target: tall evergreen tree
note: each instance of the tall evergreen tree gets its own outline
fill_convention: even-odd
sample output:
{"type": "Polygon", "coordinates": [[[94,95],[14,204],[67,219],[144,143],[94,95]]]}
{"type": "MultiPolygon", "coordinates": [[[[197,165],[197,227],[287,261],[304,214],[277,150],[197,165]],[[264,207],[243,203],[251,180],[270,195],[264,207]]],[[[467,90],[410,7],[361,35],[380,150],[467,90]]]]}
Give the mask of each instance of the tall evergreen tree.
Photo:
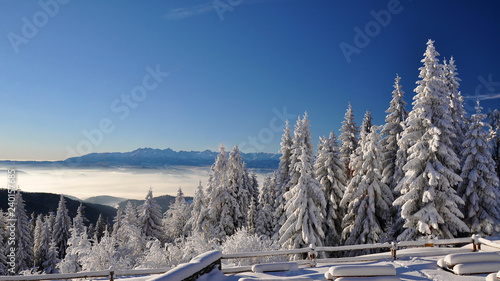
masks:
{"type": "Polygon", "coordinates": [[[67,243],[70,236],[70,232],[69,232],[71,225],[71,220],[68,214],[68,210],[66,207],[64,196],[61,195],[53,227],[53,234],[52,239],[56,244],[59,254],[58,258],[63,259],[66,253],[67,243]]]}
{"type": "Polygon", "coordinates": [[[341,154],[341,159],[344,163],[347,169],[348,180],[352,177],[352,172],[349,167],[350,159],[351,156],[355,151],[358,145],[358,137],[359,129],[356,125],[354,120],[354,116],[351,104],[349,102],[347,110],[345,114],[344,121],[342,122],[341,133],[339,137],[341,144],[340,150],[341,154]]]}
{"type": "Polygon", "coordinates": [[[368,135],[370,132],[373,125],[372,123],[373,119],[372,114],[370,110],[367,110],[365,113],[364,117],[360,130],[360,134],[364,135],[368,135]]]}
{"type": "Polygon", "coordinates": [[[467,130],[467,114],[464,108],[463,103],[463,98],[460,91],[458,90],[461,79],[457,77],[458,75],[453,57],[451,57],[449,63],[443,62],[443,76],[444,82],[447,87],[448,96],[450,103],[450,110],[451,118],[453,121],[453,130],[454,136],[450,137],[456,154],[460,155],[462,151],[462,144],[465,138],[465,134],[467,130]]]}
{"type": "Polygon", "coordinates": [[[496,166],[497,175],[500,177],[500,112],[498,109],[494,109],[496,110],[490,112],[488,115],[490,123],[490,129],[489,140],[491,144],[492,150],[492,156],[496,166]]]}
{"type": "Polygon", "coordinates": [[[6,219],[5,214],[0,208],[0,275],[7,275],[8,273],[7,263],[6,252],[6,240],[5,242],[6,234],[6,219]]]}
{"type": "Polygon", "coordinates": [[[272,235],[274,230],[273,223],[273,210],[272,191],[274,188],[275,183],[274,179],[269,176],[265,178],[265,180],[262,186],[262,189],[259,196],[259,205],[255,227],[255,231],[258,235],[262,235],[270,238],[272,235]]]}
{"type": "Polygon", "coordinates": [[[106,232],[106,223],[102,214],[103,213],[100,213],[97,221],[96,222],[95,231],[94,235],[97,240],[96,242],[101,241],[99,240],[103,237],[105,230],[106,232]]]}
{"type": "Polygon", "coordinates": [[[164,226],[167,242],[172,242],[178,238],[183,238],[188,235],[184,230],[184,226],[186,225],[191,213],[190,206],[186,202],[181,188],[178,189],[177,195],[174,202],[170,205],[169,209],[165,212],[164,219],[164,226]]]}
{"type": "Polygon", "coordinates": [[[52,240],[48,227],[48,223],[42,219],[41,213],[36,220],[36,224],[34,234],[34,265],[40,269],[38,270],[43,270],[43,267],[42,267],[50,247],[50,244],[52,240]]]}
{"type": "Polygon", "coordinates": [[[151,188],[150,188],[144,202],[140,207],[140,211],[138,219],[139,226],[145,236],[151,238],[155,238],[163,242],[162,216],[162,212],[161,207],[156,201],[153,196],[153,192],[151,188]]]}
{"type": "Polygon", "coordinates": [[[132,225],[139,226],[137,206],[129,201],[126,206],[125,209],[123,220],[124,223],[127,223],[132,225]]]}
{"type": "Polygon", "coordinates": [[[58,251],[57,253],[56,243],[53,241],[51,241],[49,247],[49,248],[46,254],[45,260],[43,263],[43,269],[44,273],[48,274],[52,274],[59,273],[59,271],[57,268],[57,264],[61,261],[58,257],[58,251]]]}
{"type": "Polygon", "coordinates": [[[239,228],[247,225],[247,215],[251,201],[248,181],[245,179],[246,173],[238,146],[236,145],[231,152],[229,156],[228,162],[229,166],[228,175],[228,184],[227,188],[231,190],[231,192],[235,194],[236,198],[234,206],[231,206],[232,210],[234,225],[237,228],[239,228]]]}
{"type": "Polygon", "coordinates": [[[33,249],[33,238],[30,232],[30,226],[28,216],[25,209],[25,204],[20,191],[17,191],[15,198],[15,212],[14,212],[16,223],[15,233],[16,257],[16,261],[15,272],[19,273],[21,271],[29,269],[33,266],[33,260],[34,256],[33,249]]]}
{"type": "Polygon", "coordinates": [[[405,108],[407,103],[404,100],[404,92],[400,83],[401,78],[398,74],[395,79],[394,90],[392,93],[392,99],[389,107],[386,111],[387,115],[385,118],[385,124],[381,132],[384,137],[381,141],[383,152],[382,158],[383,160],[382,164],[383,170],[383,182],[389,186],[393,192],[398,182],[396,181],[394,176],[397,169],[402,169],[402,167],[396,167],[397,155],[399,148],[398,141],[403,131],[404,122],[409,114],[405,108]]]}
{"type": "Polygon", "coordinates": [[[405,221],[403,233],[398,236],[398,240],[412,240],[420,237],[433,238],[453,238],[460,232],[467,232],[468,228],[461,219],[463,215],[458,208],[465,203],[456,193],[454,186],[460,182],[462,178],[454,172],[460,167],[460,161],[455,153],[451,139],[453,135],[453,122],[451,118],[449,101],[442,78],[442,68],[437,58],[438,54],[434,48],[433,41],[429,40],[427,44],[427,49],[422,60],[424,65],[420,69],[420,79],[417,83],[412,111],[408,115],[407,125],[402,135],[401,141],[408,144],[408,156],[404,168],[405,176],[395,189],[402,195],[393,203],[397,206],[401,206],[401,216],[405,221]]]}
{"type": "Polygon", "coordinates": [[[74,227],[77,232],[77,235],[79,235],[84,231],[85,225],[84,223],[89,221],[85,218],[84,212],[84,208],[85,208],[81,202],[77,210],[77,214],[73,219],[73,229],[74,227]]]}
{"type": "Polygon", "coordinates": [[[340,153],[338,144],[333,130],[328,139],[324,137],[320,137],[320,142],[318,148],[318,154],[314,166],[316,178],[321,185],[326,199],[326,216],[324,222],[323,228],[326,236],[324,245],[328,246],[334,246],[339,244],[341,231],[342,231],[341,222],[343,215],[340,205],[347,183],[347,177],[345,164],[340,159],[340,153]]]}
{"type": "Polygon", "coordinates": [[[314,155],[307,112],[302,120],[298,119],[294,135],[292,150],[290,177],[290,189],[284,195],[286,202],[285,208],[286,214],[286,220],[279,232],[280,237],[279,241],[283,248],[291,249],[298,248],[314,244],[319,246],[323,245],[323,241],[325,236],[322,227],[323,219],[325,215],[326,203],[325,196],[320,184],[316,179],[313,167],[314,155]]]}
{"type": "Polygon", "coordinates": [[[482,121],[487,117],[481,113],[481,108],[478,101],[476,109],[476,114],[472,115],[472,121],[469,126],[469,130],[466,134],[464,143],[463,160],[464,165],[461,176],[463,180],[459,186],[458,190],[458,194],[465,202],[465,223],[469,226],[472,233],[487,236],[498,234],[500,230],[500,202],[499,179],[495,170],[495,164],[491,155],[490,148],[490,143],[487,141],[488,133],[485,129],[486,124],[482,121]]]}
{"type": "Polygon", "coordinates": [[[247,213],[248,220],[247,225],[250,232],[251,233],[255,233],[256,222],[259,205],[259,187],[257,177],[255,171],[252,171],[250,178],[249,190],[250,196],[250,206],[247,213]]]}
{"type": "Polygon", "coordinates": [[[285,206],[285,200],[283,196],[288,190],[288,186],[290,167],[290,161],[292,145],[292,139],[290,125],[288,120],[286,120],[285,128],[282,137],[280,152],[281,155],[278,169],[276,175],[274,197],[275,197],[274,206],[273,224],[274,228],[273,232],[273,236],[275,240],[279,240],[279,231],[286,219],[285,206]]]}
{"type": "Polygon", "coordinates": [[[351,245],[355,244],[378,243],[386,228],[390,218],[390,206],[392,205],[393,197],[392,192],[388,186],[382,182],[381,165],[381,146],[379,142],[380,138],[378,131],[378,126],[372,126],[370,133],[362,138],[359,147],[362,162],[361,169],[357,170],[349,185],[348,189],[353,190],[353,197],[347,202],[341,202],[348,206],[347,213],[342,222],[343,230],[342,235],[346,244],[351,245]]]}
{"type": "Polygon", "coordinates": [[[195,193],[193,200],[193,205],[190,218],[186,224],[186,226],[184,229],[185,232],[189,233],[190,231],[195,232],[202,232],[202,229],[200,223],[201,214],[205,208],[205,194],[200,180],[199,184],[195,193]]]}

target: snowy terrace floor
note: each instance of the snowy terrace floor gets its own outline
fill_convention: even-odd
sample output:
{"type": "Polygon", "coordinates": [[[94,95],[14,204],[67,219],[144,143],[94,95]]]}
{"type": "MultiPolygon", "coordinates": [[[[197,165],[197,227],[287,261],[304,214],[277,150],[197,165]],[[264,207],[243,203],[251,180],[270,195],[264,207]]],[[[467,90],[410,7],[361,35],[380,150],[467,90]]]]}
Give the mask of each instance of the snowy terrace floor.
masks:
{"type": "MultiPolygon", "coordinates": [[[[241,278],[258,278],[307,276],[314,280],[326,280],[324,274],[332,265],[342,265],[357,264],[376,265],[391,264],[395,266],[397,275],[401,280],[416,281],[423,280],[446,281],[484,281],[488,274],[476,275],[468,275],[460,276],[444,270],[437,266],[437,260],[449,254],[458,253],[466,253],[471,252],[472,246],[467,244],[467,246],[455,248],[446,247],[434,248],[417,248],[398,250],[397,260],[393,262],[390,253],[384,253],[369,255],[364,257],[369,257],[380,258],[380,261],[364,262],[336,262],[320,263],[315,267],[301,266],[298,271],[259,273],[247,272],[235,274],[228,274],[224,275],[220,271],[216,270],[199,278],[198,281],[237,281],[241,278]]],[[[130,280],[145,281],[155,276],[149,276],[116,278],[115,280],[130,280]]],[[[498,252],[500,250],[483,245],[481,251],[488,252],[494,251],[498,252]]],[[[93,279],[96,280],[108,280],[106,279],[93,279]]],[[[500,239],[495,241],[500,242],[500,239]]]]}

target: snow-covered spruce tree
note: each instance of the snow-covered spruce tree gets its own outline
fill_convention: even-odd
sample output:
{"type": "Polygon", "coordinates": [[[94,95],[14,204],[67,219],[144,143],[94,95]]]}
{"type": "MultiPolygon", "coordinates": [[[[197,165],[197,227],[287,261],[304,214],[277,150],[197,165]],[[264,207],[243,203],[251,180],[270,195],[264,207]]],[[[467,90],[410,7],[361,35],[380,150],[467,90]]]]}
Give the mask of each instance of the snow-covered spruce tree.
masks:
{"type": "Polygon", "coordinates": [[[120,227],[118,231],[112,238],[118,244],[115,250],[115,254],[123,260],[128,263],[130,268],[136,267],[138,261],[143,255],[147,243],[146,238],[142,233],[141,229],[133,223],[130,223],[126,220],[122,220],[120,227]]]}
{"type": "Polygon", "coordinates": [[[352,172],[349,165],[351,156],[355,151],[358,145],[358,137],[359,129],[356,125],[351,104],[349,102],[347,110],[345,114],[344,121],[342,122],[341,133],[339,137],[341,144],[340,150],[341,154],[341,159],[344,163],[347,169],[348,180],[352,177],[352,172]]]}
{"type": "Polygon", "coordinates": [[[246,169],[244,169],[243,163],[239,149],[237,145],[235,145],[229,155],[228,164],[229,164],[228,175],[228,186],[227,188],[231,190],[231,192],[235,194],[236,198],[236,206],[230,207],[234,209],[233,213],[232,211],[234,224],[236,228],[242,227],[247,225],[247,214],[249,209],[250,203],[250,197],[249,184],[245,179],[246,169]]]}
{"type": "Polygon", "coordinates": [[[489,112],[488,117],[490,125],[489,141],[490,141],[492,148],[492,156],[496,166],[497,175],[500,177],[500,112],[497,108],[493,111],[489,112]]]}
{"type": "Polygon", "coordinates": [[[0,209],[0,275],[7,275],[8,273],[7,265],[6,250],[6,244],[5,240],[6,232],[6,220],[4,212],[0,209]]]}
{"type": "Polygon", "coordinates": [[[102,214],[101,212],[96,223],[94,235],[95,239],[97,239],[97,242],[100,241],[100,240],[104,234],[104,233],[107,229],[106,228],[106,223],[102,214]]]}
{"type": "Polygon", "coordinates": [[[451,119],[453,120],[454,132],[455,136],[451,138],[456,155],[460,155],[462,151],[462,144],[465,138],[465,134],[467,130],[467,125],[468,121],[466,112],[463,105],[463,98],[459,90],[459,82],[461,79],[457,77],[458,75],[453,57],[451,57],[448,64],[444,59],[443,66],[443,80],[447,87],[448,91],[448,96],[450,103],[450,109],[451,119]]]}
{"type": "MultiPolygon", "coordinates": [[[[82,270],[82,264],[84,260],[87,256],[91,250],[92,245],[88,238],[87,230],[85,227],[83,232],[78,235],[76,229],[72,228],[70,230],[71,235],[68,241],[68,245],[67,252],[65,258],[60,261],[57,266],[59,272],[64,273],[74,273],[78,272],[82,270]]],[[[97,244],[97,242],[94,243],[97,244]]]]}
{"type": "Polygon", "coordinates": [[[485,129],[486,124],[482,121],[487,117],[481,113],[481,108],[478,101],[476,109],[476,114],[472,115],[472,119],[467,132],[465,136],[463,156],[463,166],[461,176],[463,180],[458,187],[458,195],[461,196],[465,203],[465,222],[469,227],[472,233],[487,236],[499,234],[500,228],[500,201],[499,180],[495,170],[495,164],[491,155],[490,149],[490,145],[487,140],[488,133],[485,129]]]}
{"type": "Polygon", "coordinates": [[[153,192],[151,188],[150,188],[144,202],[140,207],[139,216],[138,218],[139,226],[145,236],[152,239],[156,238],[161,241],[163,240],[162,217],[163,219],[161,207],[156,201],[153,196],[153,192]]]}
{"type": "Polygon", "coordinates": [[[372,126],[370,133],[361,139],[360,145],[362,158],[362,164],[361,169],[357,170],[349,186],[350,189],[355,189],[351,201],[343,203],[348,205],[347,213],[343,220],[342,225],[344,229],[342,233],[342,237],[347,245],[374,243],[378,243],[386,228],[391,216],[390,210],[393,200],[392,190],[382,181],[381,153],[382,149],[379,142],[380,138],[378,126],[372,126]]]}
{"type": "Polygon", "coordinates": [[[118,208],[116,216],[113,219],[113,224],[111,236],[117,237],[119,235],[121,226],[122,226],[124,218],[124,211],[120,208],[118,208]]]}
{"type": "Polygon", "coordinates": [[[372,114],[370,110],[367,110],[365,113],[364,117],[360,130],[360,135],[362,134],[367,135],[369,134],[373,125],[372,122],[373,119],[372,114]]]}
{"type": "Polygon", "coordinates": [[[256,222],[255,231],[256,234],[271,238],[273,234],[274,227],[273,226],[273,209],[272,192],[274,189],[275,182],[273,177],[267,176],[264,181],[259,197],[259,205],[256,222]]]}
{"type": "Polygon", "coordinates": [[[184,231],[187,233],[198,232],[202,232],[202,229],[200,227],[200,223],[199,223],[203,209],[205,209],[205,194],[200,179],[200,181],[194,196],[193,201],[191,214],[185,227],[184,226],[184,231]]]}
{"type": "Polygon", "coordinates": [[[454,188],[461,180],[460,176],[454,172],[460,167],[460,162],[453,148],[452,140],[453,134],[453,122],[451,118],[449,100],[446,90],[446,86],[442,80],[442,68],[437,58],[438,54],[433,45],[433,41],[429,40],[427,44],[427,49],[422,60],[424,65],[420,69],[420,74],[412,109],[408,116],[406,127],[403,132],[401,142],[409,144],[407,160],[403,169],[406,174],[395,189],[402,195],[394,201],[394,206],[401,206],[401,217],[405,220],[404,231],[398,236],[398,240],[412,240],[420,238],[453,238],[461,232],[469,232],[468,226],[460,219],[464,217],[459,208],[465,203],[456,193],[454,188]]]}
{"type": "Polygon", "coordinates": [[[126,205],[122,224],[123,223],[126,223],[131,224],[137,226],[139,226],[138,217],[138,213],[137,208],[135,204],[134,205],[129,201],[126,205]]]}
{"type": "Polygon", "coordinates": [[[73,219],[73,229],[74,227],[77,232],[77,235],[79,235],[84,231],[85,225],[84,223],[89,221],[85,218],[84,212],[84,208],[85,208],[81,202],[77,210],[77,214],[73,219]]]}
{"type": "Polygon", "coordinates": [[[34,234],[34,266],[37,267],[40,271],[44,271],[43,263],[44,263],[52,241],[51,236],[49,229],[48,222],[46,221],[44,222],[40,213],[36,220],[36,224],[34,234]]]}
{"type": "MultiPolygon", "coordinates": [[[[170,265],[168,264],[167,253],[164,247],[162,247],[161,242],[156,239],[147,243],[147,249],[144,254],[139,260],[139,264],[136,268],[152,269],[153,268],[164,268],[170,265]]],[[[172,265],[175,266],[177,265],[172,265]]]]}
{"type": "Polygon", "coordinates": [[[184,195],[180,187],[174,202],[170,205],[169,209],[165,212],[163,220],[164,230],[165,228],[166,241],[170,242],[178,238],[187,236],[187,234],[184,230],[184,226],[186,225],[191,213],[190,205],[187,204],[185,200],[184,195]]]}
{"type": "Polygon", "coordinates": [[[68,214],[68,210],[66,207],[64,196],[61,195],[56,214],[55,221],[53,227],[53,233],[52,239],[56,244],[57,249],[59,254],[58,258],[63,259],[66,253],[67,243],[70,236],[71,220],[68,214]]]}
{"type": "Polygon", "coordinates": [[[247,213],[248,220],[247,225],[248,229],[251,233],[255,233],[256,222],[259,205],[259,187],[256,174],[253,170],[250,179],[249,189],[250,193],[250,206],[247,213]]]}
{"type": "Polygon", "coordinates": [[[294,135],[292,150],[290,176],[290,189],[284,195],[286,203],[285,208],[286,216],[286,220],[279,232],[280,238],[279,242],[282,247],[286,249],[291,249],[303,247],[313,244],[321,246],[325,236],[322,227],[323,219],[325,215],[326,203],[325,196],[320,184],[316,178],[313,167],[314,155],[307,113],[305,113],[304,118],[298,119],[294,135]]]}
{"type": "Polygon", "coordinates": [[[49,248],[46,254],[45,260],[42,265],[43,267],[43,272],[47,274],[52,274],[59,273],[59,271],[57,268],[57,264],[61,261],[58,257],[58,251],[57,253],[56,243],[53,241],[51,241],[49,247],[49,248]]]}
{"type": "Polygon", "coordinates": [[[28,220],[28,216],[25,209],[25,204],[20,191],[16,192],[15,200],[16,204],[15,207],[14,218],[16,221],[15,235],[16,255],[16,261],[15,272],[18,273],[24,270],[30,269],[33,265],[33,260],[34,256],[33,249],[33,238],[30,233],[30,225],[28,220]]]}
{"type": "Polygon", "coordinates": [[[235,224],[236,226],[235,218],[240,216],[236,213],[240,211],[236,193],[233,189],[229,188],[228,174],[229,166],[229,162],[223,145],[221,145],[219,154],[211,170],[207,192],[209,197],[209,201],[207,209],[208,215],[206,216],[210,222],[208,225],[203,222],[211,233],[205,237],[214,238],[221,242],[228,236],[232,235],[236,230],[235,224]]]}
{"type": "Polygon", "coordinates": [[[321,136],[318,148],[318,154],[314,166],[316,178],[321,185],[326,199],[326,216],[324,222],[323,229],[325,233],[325,240],[324,245],[329,246],[335,246],[339,244],[340,240],[340,235],[342,231],[341,222],[344,214],[340,207],[340,202],[342,199],[347,183],[347,177],[345,165],[340,159],[340,153],[338,144],[333,130],[328,138],[321,136]]]}
{"type": "Polygon", "coordinates": [[[286,219],[286,215],[284,210],[285,204],[285,200],[283,196],[288,190],[288,186],[290,165],[291,150],[292,144],[292,139],[290,126],[288,120],[286,120],[285,128],[282,137],[280,152],[281,155],[278,169],[276,175],[274,196],[275,198],[274,204],[273,227],[274,225],[273,233],[273,237],[275,240],[279,240],[279,231],[286,219]]]}
{"type": "Polygon", "coordinates": [[[394,179],[396,168],[397,153],[399,148],[398,141],[403,131],[403,124],[409,114],[405,108],[407,104],[404,100],[404,92],[400,83],[401,78],[398,74],[395,79],[394,90],[392,93],[392,99],[389,107],[386,111],[385,124],[380,132],[383,137],[381,141],[383,152],[382,158],[383,160],[382,164],[383,170],[382,174],[383,176],[383,182],[389,186],[393,192],[397,183],[394,179]]]}
{"type": "Polygon", "coordinates": [[[98,243],[93,244],[90,251],[81,259],[82,271],[97,271],[106,270],[110,268],[119,269],[129,269],[129,261],[123,259],[117,255],[115,250],[116,242],[113,237],[110,236],[108,231],[106,230],[98,243]]]}

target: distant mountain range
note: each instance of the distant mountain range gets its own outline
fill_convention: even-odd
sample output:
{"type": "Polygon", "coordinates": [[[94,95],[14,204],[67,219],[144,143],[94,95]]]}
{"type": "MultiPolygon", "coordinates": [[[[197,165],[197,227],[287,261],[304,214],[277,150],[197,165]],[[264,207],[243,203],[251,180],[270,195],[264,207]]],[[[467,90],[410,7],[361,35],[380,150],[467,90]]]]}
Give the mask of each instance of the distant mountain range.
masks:
{"type": "MultiPolygon", "coordinates": [[[[0,161],[0,164],[11,165],[25,165],[48,166],[56,165],[62,167],[76,168],[79,167],[120,167],[143,168],[155,168],[171,166],[210,166],[215,162],[218,152],[207,150],[201,152],[197,151],[175,151],[169,148],[165,149],[140,148],[130,152],[91,153],[78,157],[74,157],[61,161],[0,161]]],[[[277,169],[279,162],[280,154],[262,153],[242,153],[242,158],[249,168],[277,169]]]]}
{"type": "Polygon", "coordinates": [[[108,206],[115,207],[120,203],[128,199],[124,198],[106,195],[99,195],[101,196],[96,196],[90,197],[84,200],[84,202],[92,203],[95,204],[99,204],[108,206]]]}

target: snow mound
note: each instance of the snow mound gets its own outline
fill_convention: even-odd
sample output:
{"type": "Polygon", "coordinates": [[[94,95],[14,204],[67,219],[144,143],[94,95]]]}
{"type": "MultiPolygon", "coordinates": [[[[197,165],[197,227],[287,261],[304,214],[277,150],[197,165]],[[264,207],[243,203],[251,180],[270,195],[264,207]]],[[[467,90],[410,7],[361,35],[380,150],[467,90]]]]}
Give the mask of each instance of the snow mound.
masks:
{"type": "Polygon", "coordinates": [[[166,281],[183,280],[191,277],[198,274],[203,270],[215,263],[222,257],[222,253],[219,251],[213,250],[200,255],[194,258],[188,263],[181,264],[169,271],[163,274],[153,278],[152,278],[147,281],[166,281]]]}
{"type": "Polygon", "coordinates": [[[298,263],[294,262],[285,262],[281,263],[277,263],[259,264],[253,266],[251,270],[255,273],[271,272],[276,271],[294,271],[299,269],[299,267],[298,263]]]}
{"type": "MultiPolygon", "coordinates": [[[[384,265],[343,265],[330,267],[328,273],[333,277],[365,277],[382,276],[386,277],[387,276],[396,276],[396,271],[394,266],[390,264],[384,265]]],[[[368,280],[373,280],[372,278],[368,280]]]]}
{"type": "Polygon", "coordinates": [[[486,277],[486,281],[495,281],[500,280],[500,272],[496,273],[492,273],[490,274],[486,277]]]}
{"type": "Polygon", "coordinates": [[[496,272],[500,270],[500,262],[472,262],[474,263],[470,263],[458,264],[453,267],[453,272],[458,275],[478,274],[482,274],[487,273],[496,272]]]}
{"type": "Polygon", "coordinates": [[[314,280],[309,277],[303,276],[292,277],[289,276],[285,277],[274,277],[254,278],[241,278],[237,281],[285,281],[283,280],[292,281],[312,281],[314,280]]]}
{"type": "Polygon", "coordinates": [[[500,255],[496,253],[492,252],[483,252],[479,253],[468,253],[452,254],[445,256],[444,261],[449,268],[450,268],[458,264],[470,263],[483,262],[500,262],[500,255]]]}

